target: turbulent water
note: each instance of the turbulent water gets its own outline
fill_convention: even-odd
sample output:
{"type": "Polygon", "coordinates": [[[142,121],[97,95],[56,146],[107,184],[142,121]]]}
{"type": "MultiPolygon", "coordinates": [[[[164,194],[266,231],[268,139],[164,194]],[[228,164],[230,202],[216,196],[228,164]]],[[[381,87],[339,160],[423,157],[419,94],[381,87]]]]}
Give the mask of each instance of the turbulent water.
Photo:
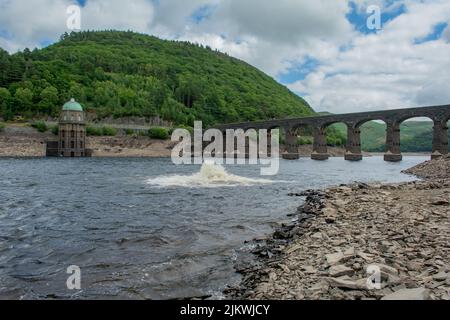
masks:
{"type": "Polygon", "coordinates": [[[287,219],[286,214],[294,212],[301,199],[286,196],[290,192],[355,181],[375,181],[388,182],[412,180],[399,171],[424,161],[425,157],[406,157],[402,163],[386,163],[378,156],[356,163],[351,163],[338,158],[323,162],[302,159],[297,161],[282,161],[279,175],[271,177],[261,177],[259,167],[251,166],[230,166],[224,167],[208,164],[201,166],[176,166],[166,159],[0,159],[0,298],[31,299],[53,298],[110,299],[163,299],[210,295],[220,298],[222,289],[240,280],[233,268],[234,259],[246,240],[269,233],[277,222],[287,219]],[[81,268],[81,290],[67,290],[67,268],[73,264],[81,268]]]}

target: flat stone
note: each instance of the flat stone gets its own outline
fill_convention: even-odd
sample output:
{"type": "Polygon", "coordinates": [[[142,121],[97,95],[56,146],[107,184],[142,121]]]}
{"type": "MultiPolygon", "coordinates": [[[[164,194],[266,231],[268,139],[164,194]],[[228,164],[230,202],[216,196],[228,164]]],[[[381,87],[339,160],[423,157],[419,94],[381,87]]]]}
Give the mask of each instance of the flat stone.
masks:
{"type": "Polygon", "coordinates": [[[342,207],[346,205],[346,202],[340,199],[336,199],[338,200],[333,201],[333,204],[337,207],[342,207]]]}
{"type": "Polygon", "coordinates": [[[342,276],[344,277],[336,278],[328,278],[327,280],[330,286],[332,287],[343,288],[347,289],[360,290],[367,289],[366,284],[366,279],[353,280],[346,276],[342,276]]]}
{"type": "Polygon", "coordinates": [[[434,201],[430,203],[433,205],[438,206],[448,206],[450,205],[449,200],[445,199],[435,199],[437,200],[432,200],[434,201]]]}
{"type": "Polygon", "coordinates": [[[334,266],[331,266],[329,270],[329,275],[332,277],[351,276],[354,272],[354,270],[344,265],[338,265],[334,266]]]}
{"type": "Polygon", "coordinates": [[[354,247],[351,247],[347,249],[344,253],[345,257],[346,256],[352,257],[356,255],[355,254],[356,252],[354,247]]]}
{"type": "MultiPolygon", "coordinates": [[[[398,276],[399,273],[397,269],[387,265],[378,263],[375,263],[370,265],[371,266],[375,266],[379,268],[382,273],[387,273],[385,274],[391,275],[398,276]]],[[[367,265],[366,269],[368,267],[367,265]]]]}
{"type": "Polygon", "coordinates": [[[317,270],[312,266],[304,266],[303,269],[307,274],[313,274],[317,272],[317,270]]]}
{"type": "Polygon", "coordinates": [[[430,292],[428,289],[422,288],[416,288],[414,289],[402,289],[395,292],[391,294],[385,296],[380,300],[428,300],[430,297],[430,292]]]}
{"type": "Polygon", "coordinates": [[[345,186],[341,186],[343,187],[339,187],[338,190],[345,193],[349,193],[352,192],[352,188],[347,187],[345,186]]]}
{"type": "Polygon", "coordinates": [[[333,208],[329,207],[327,207],[322,210],[322,211],[324,215],[329,216],[335,216],[337,214],[337,210],[333,208]]]}
{"type": "Polygon", "coordinates": [[[363,252],[359,252],[358,250],[357,255],[358,256],[368,262],[372,261],[373,260],[373,256],[371,254],[367,254],[363,252]]]}
{"type": "Polygon", "coordinates": [[[423,269],[422,265],[421,264],[417,262],[412,261],[407,264],[407,266],[408,270],[413,271],[419,271],[423,269]]]}
{"type": "Polygon", "coordinates": [[[318,239],[322,239],[323,237],[322,233],[318,232],[316,234],[315,232],[312,236],[311,234],[311,238],[318,239]]]}
{"type": "Polygon", "coordinates": [[[448,275],[446,272],[441,272],[433,276],[433,279],[437,281],[445,281],[447,279],[448,275]]]}
{"type": "Polygon", "coordinates": [[[338,264],[339,262],[345,258],[344,254],[342,252],[338,252],[336,253],[330,254],[326,254],[325,256],[328,264],[331,266],[338,264]]]}

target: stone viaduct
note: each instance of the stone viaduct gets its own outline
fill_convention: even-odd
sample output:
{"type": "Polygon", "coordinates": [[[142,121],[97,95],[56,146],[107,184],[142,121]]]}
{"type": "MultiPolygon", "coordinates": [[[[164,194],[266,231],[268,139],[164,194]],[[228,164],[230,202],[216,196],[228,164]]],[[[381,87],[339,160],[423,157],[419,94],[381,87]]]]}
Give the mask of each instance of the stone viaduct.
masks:
{"type": "Polygon", "coordinates": [[[385,122],[387,126],[386,139],[386,152],[384,157],[385,161],[401,161],[402,157],[400,149],[400,125],[406,120],[417,117],[425,117],[431,119],[434,124],[433,130],[432,157],[436,158],[448,153],[448,128],[447,123],[450,118],[450,105],[444,105],[440,106],[435,106],[368,112],[335,115],[315,116],[300,118],[272,120],[254,122],[236,123],[223,125],[218,127],[223,133],[228,129],[265,129],[269,130],[277,128],[284,131],[285,135],[285,143],[286,149],[282,154],[284,158],[293,160],[299,158],[297,139],[298,137],[297,130],[302,127],[312,127],[314,134],[313,151],[311,158],[315,160],[326,160],[329,156],[327,150],[326,128],[331,125],[337,123],[344,123],[347,127],[347,141],[345,159],[351,161],[358,161],[363,159],[361,147],[360,128],[364,123],[374,120],[381,120],[385,122]]]}

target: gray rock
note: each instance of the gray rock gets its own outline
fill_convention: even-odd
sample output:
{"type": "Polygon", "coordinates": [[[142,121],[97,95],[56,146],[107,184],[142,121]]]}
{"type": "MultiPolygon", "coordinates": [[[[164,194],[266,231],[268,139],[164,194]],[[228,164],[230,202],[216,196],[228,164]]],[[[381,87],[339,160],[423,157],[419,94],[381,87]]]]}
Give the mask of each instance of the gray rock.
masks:
{"type": "Polygon", "coordinates": [[[448,275],[446,272],[441,272],[433,276],[433,279],[437,281],[445,281],[447,279],[448,275]]]}
{"type": "MultiPolygon", "coordinates": [[[[374,264],[369,265],[372,266],[376,266],[379,268],[381,272],[386,274],[389,275],[398,276],[398,270],[390,266],[384,264],[376,263],[374,264]]],[[[366,269],[368,267],[367,265],[366,269]]]]}
{"type": "Polygon", "coordinates": [[[338,253],[329,254],[325,255],[327,261],[330,266],[336,265],[337,264],[345,258],[344,254],[341,252],[336,252],[338,253]]]}
{"type": "Polygon", "coordinates": [[[430,297],[430,292],[428,289],[422,288],[416,288],[414,289],[402,289],[395,292],[391,294],[385,296],[380,300],[428,300],[430,297]]]}
{"type": "Polygon", "coordinates": [[[346,276],[342,276],[344,277],[336,278],[328,278],[327,280],[330,286],[333,287],[351,289],[356,290],[360,290],[367,289],[366,283],[366,279],[353,280],[346,276]]]}
{"type": "Polygon", "coordinates": [[[434,200],[431,204],[437,206],[449,206],[450,204],[448,200],[446,199],[438,199],[434,200]]]}
{"type": "Polygon", "coordinates": [[[344,265],[338,265],[334,266],[331,266],[329,270],[329,275],[332,277],[350,276],[351,275],[354,273],[354,270],[344,265]]]}

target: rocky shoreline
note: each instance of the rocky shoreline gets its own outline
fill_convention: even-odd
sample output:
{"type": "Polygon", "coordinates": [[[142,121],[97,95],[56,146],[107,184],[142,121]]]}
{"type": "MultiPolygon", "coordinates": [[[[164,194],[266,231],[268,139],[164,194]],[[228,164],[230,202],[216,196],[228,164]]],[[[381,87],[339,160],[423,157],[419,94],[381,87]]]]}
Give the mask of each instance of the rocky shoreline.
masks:
{"type": "Polygon", "coordinates": [[[267,240],[255,241],[252,253],[257,256],[251,263],[239,261],[235,269],[243,275],[240,286],[227,289],[225,293],[231,299],[326,299],[339,300],[372,299],[399,300],[450,299],[450,156],[438,160],[430,161],[405,171],[426,178],[425,180],[393,184],[371,184],[357,183],[318,190],[310,190],[290,196],[305,197],[305,202],[292,217],[292,222],[281,227],[267,240]]]}

